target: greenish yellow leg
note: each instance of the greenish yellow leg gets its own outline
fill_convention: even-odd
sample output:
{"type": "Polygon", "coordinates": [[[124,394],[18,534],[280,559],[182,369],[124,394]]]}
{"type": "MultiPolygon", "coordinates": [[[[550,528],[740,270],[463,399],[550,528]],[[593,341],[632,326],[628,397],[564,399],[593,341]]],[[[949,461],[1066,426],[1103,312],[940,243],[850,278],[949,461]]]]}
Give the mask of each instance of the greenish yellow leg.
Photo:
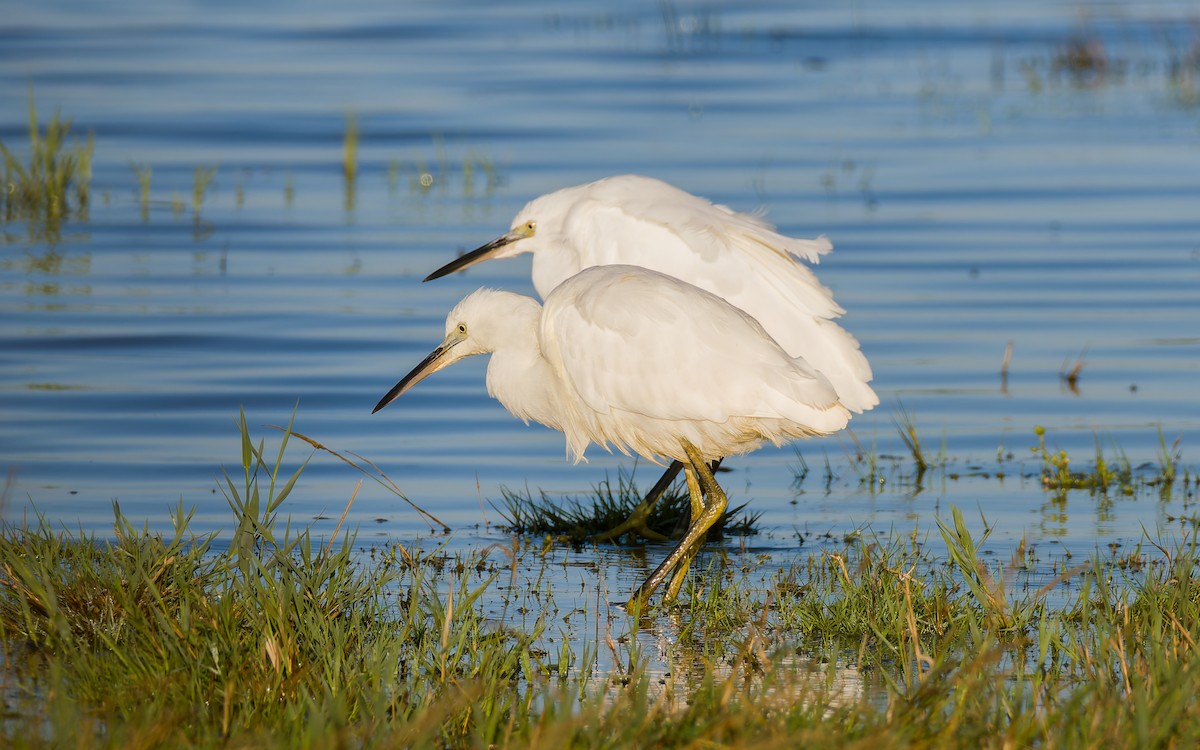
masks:
{"type": "MultiPolygon", "coordinates": [[[[663,602],[674,601],[685,580],[696,551],[695,547],[683,558],[677,566],[674,574],[663,596],[663,602]]],[[[691,500],[691,519],[699,519],[705,510],[701,500],[703,494],[694,470],[689,466],[685,472],[691,500]]]]}
{"type": "MultiPolygon", "coordinates": [[[[632,532],[650,541],[665,541],[667,537],[651,529],[647,525],[653,507],[668,489],[684,465],[678,461],[673,462],[630,515],[628,519],[612,529],[592,536],[591,541],[596,542],[611,541],[620,538],[623,534],[632,532]]],[[[711,471],[715,472],[723,459],[717,459],[710,464],[711,471]]],[[[692,518],[697,517],[694,512],[692,518]]]]}
{"type": "Polygon", "coordinates": [[[697,449],[685,440],[684,448],[695,466],[703,494],[709,498],[709,503],[705,506],[704,515],[705,520],[704,532],[708,531],[721,517],[727,508],[727,497],[716,481],[714,476],[715,462],[714,469],[710,469],[709,464],[703,460],[697,449]]]}
{"type": "Polygon", "coordinates": [[[667,537],[652,530],[646,525],[653,507],[670,486],[684,465],[678,461],[673,461],[659,480],[646,495],[642,502],[638,505],[626,520],[614,528],[591,537],[593,542],[601,542],[614,540],[626,533],[633,532],[651,541],[665,541],[667,537]]]}
{"type": "MultiPolygon", "coordinates": [[[[634,593],[628,603],[629,608],[639,605],[644,606],[652,592],[675,570],[682,567],[682,575],[686,575],[687,567],[707,532],[722,515],[727,505],[727,498],[716,482],[711,469],[695,447],[685,440],[682,444],[689,461],[689,488],[693,508],[701,507],[703,512],[693,517],[687,531],[679,544],[634,593]],[[704,505],[703,494],[708,494],[709,503],[704,505]],[[692,471],[698,481],[693,481],[692,471]]],[[[680,586],[682,582],[681,573],[676,573],[680,586]]]]}
{"type": "Polygon", "coordinates": [[[684,447],[696,468],[696,473],[702,496],[707,498],[708,502],[703,507],[700,532],[695,535],[695,540],[682,567],[682,575],[677,573],[682,584],[682,579],[711,528],[721,519],[727,507],[727,497],[715,479],[714,470],[719,461],[710,466],[693,446],[685,442],[684,447]]]}

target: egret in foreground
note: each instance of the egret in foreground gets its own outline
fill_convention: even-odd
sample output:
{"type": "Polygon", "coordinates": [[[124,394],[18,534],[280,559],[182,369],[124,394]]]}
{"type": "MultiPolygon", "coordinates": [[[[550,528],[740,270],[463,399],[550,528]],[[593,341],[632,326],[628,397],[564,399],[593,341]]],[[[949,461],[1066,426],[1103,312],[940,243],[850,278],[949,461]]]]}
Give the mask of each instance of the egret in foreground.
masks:
{"type": "MultiPolygon", "coordinates": [[[[807,265],[797,261],[816,262],[833,247],[826,238],[798,239],[781,235],[759,217],[736,212],[647,176],[622,175],[552,192],[530,201],[516,216],[507,233],[433,272],[425,280],[433,280],[491,258],[506,258],[533,252],[532,282],[543,300],[562,282],[588,267],[621,264],[648,268],[679,279],[714,294],[753,317],[789,355],[802,358],[834,387],[842,405],[858,413],[872,408],[880,401],[869,384],[873,373],[855,338],[833,320],[845,313],[807,265]]],[[[611,538],[632,529],[651,537],[644,523],[654,499],[668,486],[680,467],[674,464],[629,521],[601,537],[611,538]]],[[[664,360],[669,371],[678,365],[664,360]]]]}
{"type": "Polygon", "coordinates": [[[528,296],[482,288],[463,299],[447,316],[445,340],[381,399],[373,411],[382,409],[427,376],[469,356],[491,353],[486,379],[489,394],[525,423],[533,420],[564,433],[567,447],[578,463],[591,443],[658,462],[665,457],[682,463],[693,507],[689,527],[677,546],[634,593],[629,604],[644,605],[654,590],[670,577],[664,600],[675,598],[706,532],[720,517],[728,504],[709,467],[709,461],[754,450],[768,441],[777,445],[799,438],[832,433],[845,427],[851,415],[828,378],[775,342],[756,320],[717,296],[669,276],[636,266],[613,265],[588,268],[558,285],[541,304],[528,296]]]}

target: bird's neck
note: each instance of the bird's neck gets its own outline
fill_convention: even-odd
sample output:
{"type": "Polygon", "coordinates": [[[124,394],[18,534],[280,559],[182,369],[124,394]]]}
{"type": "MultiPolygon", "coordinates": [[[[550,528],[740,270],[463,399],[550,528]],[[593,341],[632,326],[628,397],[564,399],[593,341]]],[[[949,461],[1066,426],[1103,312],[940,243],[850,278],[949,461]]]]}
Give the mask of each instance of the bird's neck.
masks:
{"type": "Polygon", "coordinates": [[[487,372],[487,386],[489,394],[500,402],[510,413],[526,422],[534,421],[560,431],[559,417],[561,413],[558,391],[558,382],[542,354],[537,335],[537,317],[522,317],[507,322],[504,342],[493,349],[487,372]]]}
{"type": "Polygon", "coordinates": [[[564,242],[540,252],[534,253],[531,276],[534,287],[543,299],[563,281],[579,272],[583,266],[578,252],[572,244],[564,242]]]}

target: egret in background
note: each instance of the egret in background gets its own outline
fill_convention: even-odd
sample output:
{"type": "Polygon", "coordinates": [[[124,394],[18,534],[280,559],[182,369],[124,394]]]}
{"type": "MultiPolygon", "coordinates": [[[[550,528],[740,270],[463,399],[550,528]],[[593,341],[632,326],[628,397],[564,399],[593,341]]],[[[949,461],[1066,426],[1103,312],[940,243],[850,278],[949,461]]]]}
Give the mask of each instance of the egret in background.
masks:
{"type": "Polygon", "coordinates": [[[671,577],[664,599],[675,598],[706,532],[722,515],[728,502],[707,463],[722,457],[752,451],[769,441],[777,445],[798,438],[832,433],[845,427],[851,415],[827,377],[777,344],[756,320],[719,297],[667,275],[636,266],[612,265],[589,268],[557,285],[542,305],[528,296],[482,288],[463,299],[447,316],[445,340],[381,399],[373,411],[379,411],[424,378],[470,355],[491,353],[486,380],[489,394],[525,423],[533,420],[564,433],[569,451],[578,463],[591,443],[658,462],[665,457],[680,462],[686,473],[692,510],[689,526],[679,543],[630,598],[630,605],[644,605],[657,587],[671,577]]]}
{"type": "MultiPolygon", "coordinates": [[[[532,282],[543,300],[563,281],[589,267],[620,264],[640,266],[672,276],[716,295],[753,317],[789,355],[802,358],[834,387],[842,405],[857,413],[870,409],[880,402],[869,384],[873,373],[855,338],[834,321],[845,312],[803,261],[816,262],[833,247],[824,236],[813,240],[785,237],[757,216],[732,211],[653,178],[626,174],[552,192],[530,201],[516,216],[509,232],[433,272],[425,280],[433,280],[491,258],[506,258],[533,252],[532,282]]],[[[645,525],[652,504],[674,478],[681,466],[674,464],[627,521],[599,538],[614,538],[630,529],[655,538],[645,525]]],[[[663,362],[670,372],[678,365],[663,362]]]]}

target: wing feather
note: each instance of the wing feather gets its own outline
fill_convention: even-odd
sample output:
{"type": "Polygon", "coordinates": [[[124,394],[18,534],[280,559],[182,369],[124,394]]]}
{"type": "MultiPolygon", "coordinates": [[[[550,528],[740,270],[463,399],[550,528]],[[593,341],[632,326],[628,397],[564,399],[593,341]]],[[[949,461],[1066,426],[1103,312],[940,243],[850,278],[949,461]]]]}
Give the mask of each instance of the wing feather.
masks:
{"type": "Polygon", "coordinates": [[[606,266],[588,270],[561,284],[547,301],[542,317],[541,344],[546,356],[570,390],[590,412],[612,419],[617,411],[651,420],[725,422],[735,417],[774,418],[791,413],[798,404],[825,409],[837,402],[837,394],[826,378],[802,361],[788,356],[753,319],[718,298],[668,276],[623,266],[606,266]]]}
{"type": "Polygon", "coordinates": [[[736,212],[646,176],[624,175],[561,191],[570,197],[561,235],[570,238],[570,247],[539,253],[534,262],[535,281],[543,272],[553,280],[540,286],[552,288],[573,273],[592,266],[625,264],[644,267],[675,277],[721,297],[756,319],[789,354],[802,358],[835,385],[843,404],[859,412],[877,405],[878,397],[868,385],[874,374],[856,339],[833,320],[844,313],[830,292],[798,258],[815,262],[832,247],[827,239],[805,240],[782,236],[758,216],[736,212]]]}

